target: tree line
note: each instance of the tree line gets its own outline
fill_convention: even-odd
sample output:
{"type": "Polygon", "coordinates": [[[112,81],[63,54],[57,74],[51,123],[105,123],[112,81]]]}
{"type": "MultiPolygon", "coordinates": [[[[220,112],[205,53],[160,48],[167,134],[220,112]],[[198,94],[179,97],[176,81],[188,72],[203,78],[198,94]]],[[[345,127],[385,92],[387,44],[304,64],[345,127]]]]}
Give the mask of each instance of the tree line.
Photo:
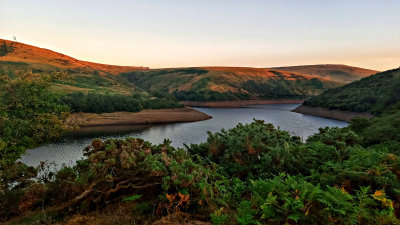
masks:
{"type": "Polygon", "coordinates": [[[152,99],[148,98],[145,99],[139,96],[135,95],[127,96],[129,95],[120,95],[116,94],[112,95],[106,95],[102,94],[92,93],[85,94],[81,92],[75,92],[61,97],[61,101],[66,105],[70,107],[71,112],[101,113],[109,113],[119,111],[138,112],[144,109],[151,109],[174,108],[184,107],[174,99],[162,98],[156,98],[152,99]]]}

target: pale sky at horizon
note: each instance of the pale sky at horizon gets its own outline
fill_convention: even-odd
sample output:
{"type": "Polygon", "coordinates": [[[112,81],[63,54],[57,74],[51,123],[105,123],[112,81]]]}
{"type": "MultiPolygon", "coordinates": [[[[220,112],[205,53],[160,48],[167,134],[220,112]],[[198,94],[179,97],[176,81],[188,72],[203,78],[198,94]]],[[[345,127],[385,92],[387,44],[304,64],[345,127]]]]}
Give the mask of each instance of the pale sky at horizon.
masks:
{"type": "Polygon", "coordinates": [[[199,1],[167,0],[120,1],[90,0],[82,1],[20,0],[0,0],[0,38],[9,39],[16,35],[18,41],[32,45],[53,50],[81,60],[117,65],[146,66],[153,68],[197,66],[238,66],[267,67],[318,64],[343,64],[378,70],[384,70],[400,67],[400,0],[269,0],[247,0],[203,0],[199,1]]]}

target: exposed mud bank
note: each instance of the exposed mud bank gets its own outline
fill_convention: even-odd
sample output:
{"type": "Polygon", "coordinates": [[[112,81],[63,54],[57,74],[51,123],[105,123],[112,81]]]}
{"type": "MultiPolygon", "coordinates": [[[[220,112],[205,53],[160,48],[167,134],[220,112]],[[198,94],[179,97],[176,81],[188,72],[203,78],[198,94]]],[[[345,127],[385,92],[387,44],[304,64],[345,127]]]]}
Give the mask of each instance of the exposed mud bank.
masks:
{"type": "Polygon", "coordinates": [[[229,108],[245,106],[251,105],[272,104],[298,104],[303,102],[305,100],[281,99],[277,99],[275,100],[245,100],[229,101],[209,102],[188,101],[181,101],[180,103],[185,105],[187,106],[198,107],[219,108],[229,108]]]}
{"type": "Polygon", "coordinates": [[[349,122],[355,117],[358,116],[362,117],[371,118],[374,116],[368,113],[360,113],[347,111],[333,110],[325,108],[319,107],[313,107],[301,105],[291,111],[295,112],[308,115],[312,115],[322,117],[330,118],[344,121],[349,122]]]}
{"type": "Polygon", "coordinates": [[[97,114],[91,113],[75,113],[69,118],[67,122],[77,124],[81,127],[101,126],[118,125],[128,125],[151,124],[171,123],[184,122],[192,122],[205,120],[213,118],[212,117],[204,113],[194,109],[190,107],[185,107],[183,108],[168,109],[152,110],[145,110],[138,112],[118,112],[97,114]]]}

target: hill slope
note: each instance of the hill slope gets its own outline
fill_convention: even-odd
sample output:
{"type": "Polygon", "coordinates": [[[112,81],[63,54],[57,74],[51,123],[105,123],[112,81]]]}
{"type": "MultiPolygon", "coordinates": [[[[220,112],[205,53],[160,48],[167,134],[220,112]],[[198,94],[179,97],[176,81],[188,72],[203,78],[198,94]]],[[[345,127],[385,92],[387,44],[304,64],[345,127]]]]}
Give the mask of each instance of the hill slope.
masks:
{"type": "Polygon", "coordinates": [[[149,69],[146,67],[120,66],[103,64],[84,61],[79,60],[63,54],[50,50],[29,45],[17,42],[0,39],[0,45],[5,43],[8,47],[10,45],[12,50],[3,56],[0,57],[0,61],[5,61],[20,62],[36,64],[43,64],[59,68],[66,69],[79,69],[90,72],[98,71],[100,73],[106,73],[116,75],[120,73],[125,72],[137,70],[149,69]]]}
{"type": "Polygon", "coordinates": [[[312,98],[304,102],[305,106],[322,107],[332,109],[336,109],[357,112],[368,112],[377,115],[387,112],[393,109],[400,109],[400,68],[379,73],[362,79],[338,88],[331,89],[318,96],[312,98]]]}
{"type": "Polygon", "coordinates": [[[300,66],[278,67],[270,68],[283,71],[295,72],[312,75],[321,77],[329,79],[333,81],[345,83],[349,83],[371,75],[378,73],[379,71],[344,65],[330,64],[324,64],[320,65],[304,65],[300,66]]]}
{"type": "Polygon", "coordinates": [[[316,95],[329,88],[340,86],[341,84],[330,80],[308,75],[297,73],[260,68],[238,67],[197,67],[195,68],[179,68],[163,69],[144,71],[136,71],[120,75],[134,84],[153,93],[158,94],[167,93],[175,95],[178,100],[201,101],[214,101],[263,98],[264,99],[275,99],[284,98],[297,99],[306,97],[316,95]]]}
{"type": "Polygon", "coordinates": [[[31,69],[35,72],[44,72],[63,71],[73,76],[70,81],[58,82],[53,85],[53,89],[57,91],[70,93],[71,92],[85,92],[112,93],[128,94],[136,91],[138,89],[132,84],[128,84],[124,82],[116,75],[123,72],[138,70],[145,70],[149,68],[145,67],[119,66],[95,63],[78,60],[69,56],[49,50],[21,43],[0,39],[0,74],[11,74],[16,70],[22,70],[31,69]]]}

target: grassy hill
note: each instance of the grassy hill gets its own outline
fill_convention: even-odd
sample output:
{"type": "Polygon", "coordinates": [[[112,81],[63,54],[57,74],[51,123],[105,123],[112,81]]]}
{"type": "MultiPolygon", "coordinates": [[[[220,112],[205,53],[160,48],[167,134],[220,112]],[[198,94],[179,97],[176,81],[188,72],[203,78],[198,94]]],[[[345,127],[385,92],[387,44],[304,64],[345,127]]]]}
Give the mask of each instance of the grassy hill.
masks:
{"type": "Polygon", "coordinates": [[[263,98],[266,99],[275,99],[284,98],[295,99],[304,98],[322,93],[326,89],[340,86],[343,84],[326,79],[299,73],[260,68],[240,67],[196,67],[194,68],[179,68],[163,69],[143,71],[136,71],[122,74],[127,80],[141,88],[148,90],[152,93],[167,93],[172,94],[179,100],[202,101],[214,101],[263,98]]]}
{"type": "Polygon", "coordinates": [[[376,115],[395,109],[400,109],[400,68],[379,73],[362,79],[338,88],[331,89],[318,96],[312,98],[306,101],[303,105],[311,106],[315,106],[348,111],[361,112],[369,112],[376,115]]]}
{"type": "Polygon", "coordinates": [[[329,79],[333,81],[344,83],[349,83],[371,75],[378,73],[379,71],[344,65],[330,64],[324,64],[320,65],[306,65],[298,66],[280,67],[270,68],[283,71],[295,72],[312,75],[321,77],[329,79]]]}

